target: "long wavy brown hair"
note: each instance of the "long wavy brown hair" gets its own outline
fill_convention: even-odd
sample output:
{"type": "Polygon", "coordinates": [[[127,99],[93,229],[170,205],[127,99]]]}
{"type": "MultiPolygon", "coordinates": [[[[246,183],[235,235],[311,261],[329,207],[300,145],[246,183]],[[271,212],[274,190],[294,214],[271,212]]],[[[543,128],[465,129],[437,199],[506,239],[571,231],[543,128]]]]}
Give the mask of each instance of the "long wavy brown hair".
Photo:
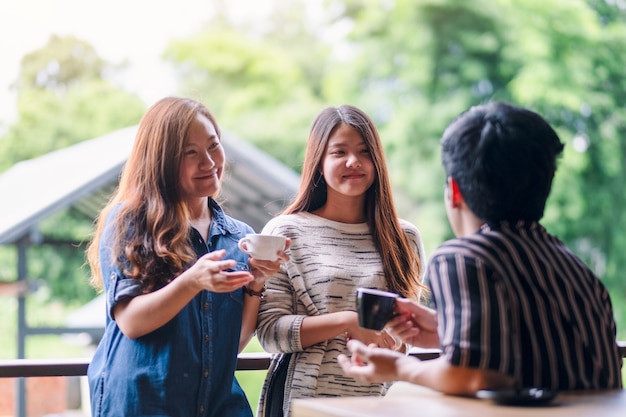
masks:
{"type": "Polygon", "coordinates": [[[418,255],[401,228],[394,202],[383,149],[379,135],[374,123],[362,110],[350,105],[325,108],[313,122],[308,138],[299,189],[293,202],[284,210],[282,214],[291,214],[305,211],[311,212],[323,206],[327,198],[327,186],[321,175],[321,166],[329,139],[336,129],[343,124],[350,126],[360,133],[370,153],[375,169],[375,181],[366,193],[365,204],[365,215],[376,247],[382,259],[383,269],[388,289],[406,297],[417,298],[425,287],[421,281],[423,267],[418,255]]]}
{"type": "Polygon", "coordinates": [[[179,274],[195,260],[195,255],[189,241],[189,212],[180,192],[179,175],[185,141],[190,126],[198,114],[207,117],[214,126],[221,141],[221,136],[219,128],[213,115],[203,104],[188,98],[167,97],[158,101],[150,107],[141,119],[131,153],[123,169],[117,190],[96,220],[95,233],[87,248],[87,259],[92,273],[91,284],[98,289],[102,289],[102,280],[99,253],[105,223],[111,210],[118,206],[114,221],[115,227],[111,243],[112,257],[120,265],[127,276],[140,281],[144,291],[149,292],[164,286],[179,274]]]}

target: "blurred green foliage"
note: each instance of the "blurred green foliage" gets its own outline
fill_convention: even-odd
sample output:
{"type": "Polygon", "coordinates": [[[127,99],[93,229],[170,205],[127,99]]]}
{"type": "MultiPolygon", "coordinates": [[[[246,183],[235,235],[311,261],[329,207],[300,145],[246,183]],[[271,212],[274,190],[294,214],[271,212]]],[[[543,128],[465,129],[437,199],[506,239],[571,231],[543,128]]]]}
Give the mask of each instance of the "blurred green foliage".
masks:
{"type": "MultiPolygon", "coordinates": [[[[47,44],[23,57],[20,76],[16,83],[18,91],[18,118],[0,139],[0,172],[20,161],[33,158],[137,123],[147,106],[136,94],[130,93],[115,85],[105,77],[120,69],[112,66],[101,59],[91,45],[72,36],[52,36],[47,44]]],[[[84,253],[85,245],[91,234],[93,219],[85,217],[70,209],[50,216],[39,225],[40,232],[49,244],[30,246],[27,269],[30,279],[43,281],[46,287],[47,301],[61,301],[71,306],[78,307],[94,297],[96,292],[88,284],[88,272],[83,266],[85,262],[84,253]]],[[[13,281],[17,278],[16,248],[5,246],[0,248],[0,281],[13,281]]]]}
{"type": "MultiPolygon", "coordinates": [[[[227,6],[195,36],[173,40],[163,53],[164,60],[175,69],[181,83],[178,94],[199,98],[215,112],[221,127],[257,145],[292,168],[299,171],[310,124],[324,106],[350,103],[362,108],[374,118],[382,135],[400,214],[420,227],[428,253],[451,235],[442,201],[444,176],[439,159],[439,138],[446,125],[459,113],[472,105],[491,100],[503,100],[534,109],[544,115],[556,128],[566,145],[543,222],[594,269],[611,291],[621,339],[626,339],[626,283],[620,273],[626,269],[626,214],[624,210],[626,169],[626,12],[619,3],[600,0],[318,0],[277,1],[269,19],[244,21],[234,18],[227,6]],[[311,13],[311,5],[323,6],[322,13],[311,13]]],[[[24,57],[18,87],[19,118],[0,139],[0,171],[26,159],[137,123],[146,106],[139,98],[110,82],[109,75],[121,69],[102,61],[90,45],[74,37],[53,37],[48,44],[24,57]]],[[[49,284],[49,299],[79,305],[94,296],[83,265],[84,244],[89,238],[92,221],[69,211],[41,224],[43,234],[73,245],[35,248],[29,271],[49,284]]],[[[15,280],[15,255],[10,247],[0,247],[0,280],[15,280]]]]}

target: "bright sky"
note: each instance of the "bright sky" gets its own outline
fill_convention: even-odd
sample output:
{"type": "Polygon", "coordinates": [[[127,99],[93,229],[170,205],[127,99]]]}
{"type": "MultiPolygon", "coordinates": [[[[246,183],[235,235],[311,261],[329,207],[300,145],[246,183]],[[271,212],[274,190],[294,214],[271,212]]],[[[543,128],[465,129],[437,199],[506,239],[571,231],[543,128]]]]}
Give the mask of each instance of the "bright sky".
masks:
{"type": "MultiPolygon", "coordinates": [[[[126,87],[130,90],[137,91],[149,105],[162,96],[174,93],[175,85],[164,68],[159,66],[160,56],[170,40],[179,37],[184,37],[197,32],[210,17],[217,0],[19,0],[0,0],[0,124],[12,122],[16,112],[15,96],[8,86],[17,79],[21,59],[26,54],[45,45],[52,34],[63,35],[73,35],[92,44],[100,57],[113,63],[128,59],[132,67],[126,87]]],[[[238,13],[250,15],[262,15],[267,8],[267,0],[224,0],[227,6],[238,13]]]]}

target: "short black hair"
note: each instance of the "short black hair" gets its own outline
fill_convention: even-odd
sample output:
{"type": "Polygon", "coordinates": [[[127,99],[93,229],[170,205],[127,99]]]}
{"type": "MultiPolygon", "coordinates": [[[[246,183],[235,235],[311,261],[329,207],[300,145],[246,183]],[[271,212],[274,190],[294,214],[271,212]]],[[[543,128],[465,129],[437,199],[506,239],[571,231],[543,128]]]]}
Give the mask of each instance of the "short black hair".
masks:
{"type": "Polygon", "coordinates": [[[441,140],[442,162],[447,176],[454,178],[467,205],[480,219],[489,223],[505,221],[515,222],[519,220],[538,221],[542,217],[556,168],[556,161],[564,146],[554,129],[539,114],[524,108],[501,102],[492,102],[473,107],[459,115],[446,129],[441,140]]]}

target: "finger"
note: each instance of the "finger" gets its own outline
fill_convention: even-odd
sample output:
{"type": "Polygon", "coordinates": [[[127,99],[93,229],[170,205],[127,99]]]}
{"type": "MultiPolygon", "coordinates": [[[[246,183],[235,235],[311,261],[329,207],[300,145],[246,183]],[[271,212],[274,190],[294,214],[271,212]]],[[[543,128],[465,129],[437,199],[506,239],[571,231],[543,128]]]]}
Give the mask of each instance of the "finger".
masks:
{"type": "Polygon", "coordinates": [[[360,356],[355,354],[352,358],[352,363],[357,366],[366,366],[367,364],[367,362],[360,356]]]}
{"type": "Polygon", "coordinates": [[[277,270],[281,264],[278,262],[264,260],[260,260],[250,257],[249,260],[250,266],[260,271],[277,270]]]}
{"type": "Polygon", "coordinates": [[[345,375],[352,377],[356,379],[360,379],[369,384],[369,377],[368,373],[370,372],[367,366],[361,366],[352,362],[347,358],[343,358],[339,363],[345,375]]]}
{"type": "Polygon", "coordinates": [[[248,281],[250,281],[254,280],[254,278],[253,274],[249,271],[235,271],[229,270],[231,271],[224,271],[223,273],[226,278],[230,280],[237,279],[244,279],[248,281]]]}
{"type": "Polygon", "coordinates": [[[217,250],[210,252],[209,252],[201,257],[201,259],[215,260],[219,260],[223,258],[224,257],[226,252],[224,249],[219,249],[221,250],[217,250]]]}
{"type": "Polygon", "coordinates": [[[358,365],[355,365],[346,355],[342,354],[341,354],[337,357],[337,361],[340,366],[345,374],[349,376],[354,375],[354,370],[357,369],[358,365]]]}
{"type": "Polygon", "coordinates": [[[418,329],[418,327],[415,327],[413,323],[410,321],[409,321],[404,320],[393,323],[393,325],[388,325],[387,328],[392,332],[398,334],[404,333],[411,330],[418,329]]]}
{"type": "Polygon", "coordinates": [[[249,273],[246,271],[233,271],[232,268],[237,266],[236,261],[232,260],[228,260],[226,261],[222,261],[216,262],[214,267],[218,273],[220,272],[227,273],[240,272],[249,273]]]}
{"type": "Polygon", "coordinates": [[[218,292],[231,292],[236,290],[242,287],[252,280],[247,277],[241,277],[231,278],[223,276],[222,279],[218,279],[214,285],[218,292]]]}
{"type": "Polygon", "coordinates": [[[403,340],[407,340],[417,336],[421,333],[419,329],[412,328],[401,332],[395,332],[396,336],[403,340]]]}
{"type": "MultiPolygon", "coordinates": [[[[199,268],[198,270],[207,272],[211,274],[217,274],[223,271],[227,272],[233,268],[237,265],[236,261],[232,260],[222,260],[224,261],[210,259],[209,254],[206,254],[195,263],[194,268],[199,268]]],[[[224,256],[221,254],[217,256],[224,256]]]]}
{"type": "Polygon", "coordinates": [[[347,343],[346,345],[349,351],[353,353],[354,354],[362,354],[363,356],[367,356],[365,354],[367,350],[367,348],[365,344],[356,339],[350,339],[347,343]]]}
{"type": "Polygon", "coordinates": [[[368,362],[371,351],[379,346],[373,343],[366,346],[365,344],[356,339],[352,339],[347,342],[347,349],[353,353],[353,360],[359,361],[360,364],[364,364],[368,362]]]}
{"type": "Polygon", "coordinates": [[[251,267],[250,271],[254,278],[257,282],[262,283],[266,282],[269,277],[273,275],[272,271],[268,271],[255,267],[251,267]]]}
{"type": "Polygon", "coordinates": [[[231,281],[233,280],[240,279],[244,279],[247,281],[255,280],[253,276],[250,272],[246,271],[221,271],[222,275],[227,279],[231,281]]]}
{"type": "Polygon", "coordinates": [[[267,275],[271,275],[280,269],[281,262],[282,262],[280,258],[274,261],[260,260],[250,257],[249,262],[251,267],[267,275]]]}
{"type": "Polygon", "coordinates": [[[411,319],[411,313],[408,312],[397,308],[395,309],[394,310],[394,315],[389,321],[386,326],[394,326],[394,325],[408,321],[411,319]]]}
{"type": "Polygon", "coordinates": [[[337,360],[340,365],[344,370],[351,365],[351,362],[349,358],[344,354],[340,354],[339,356],[338,354],[337,360]]]}
{"type": "Polygon", "coordinates": [[[338,363],[346,374],[353,374],[354,370],[358,369],[360,367],[365,365],[359,358],[354,356],[351,358],[344,354],[340,354],[337,358],[338,363]]]}
{"type": "Polygon", "coordinates": [[[387,333],[385,334],[384,335],[384,339],[385,347],[388,348],[395,346],[395,339],[392,337],[387,333]]]}
{"type": "Polygon", "coordinates": [[[225,283],[233,283],[242,281],[243,282],[248,282],[254,280],[253,276],[250,272],[246,271],[221,270],[220,271],[213,273],[214,278],[218,279],[225,283]]]}

